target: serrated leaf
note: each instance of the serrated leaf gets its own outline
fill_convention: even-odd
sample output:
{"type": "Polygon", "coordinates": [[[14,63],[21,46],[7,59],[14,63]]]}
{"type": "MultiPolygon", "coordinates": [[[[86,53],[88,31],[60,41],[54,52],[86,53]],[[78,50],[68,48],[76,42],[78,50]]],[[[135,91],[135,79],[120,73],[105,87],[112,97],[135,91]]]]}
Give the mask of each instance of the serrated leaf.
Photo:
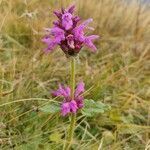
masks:
{"type": "Polygon", "coordinates": [[[93,100],[89,100],[85,99],[84,102],[84,108],[82,109],[82,113],[83,115],[91,117],[95,115],[96,114],[100,113],[104,113],[105,111],[110,109],[110,106],[107,105],[101,102],[97,102],[93,100]]]}
{"type": "Polygon", "coordinates": [[[60,105],[56,103],[53,103],[49,104],[45,106],[44,106],[41,108],[39,109],[43,112],[48,113],[56,113],[60,111],[60,105]]]}

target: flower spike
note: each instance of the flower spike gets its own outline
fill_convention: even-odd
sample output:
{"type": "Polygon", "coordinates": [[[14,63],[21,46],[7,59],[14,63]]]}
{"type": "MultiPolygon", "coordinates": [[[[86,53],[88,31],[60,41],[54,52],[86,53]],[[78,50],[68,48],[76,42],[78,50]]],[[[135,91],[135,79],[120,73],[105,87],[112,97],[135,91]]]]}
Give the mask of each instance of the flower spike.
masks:
{"type": "Polygon", "coordinates": [[[58,90],[52,92],[52,95],[57,97],[58,96],[62,97],[64,100],[61,105],[61,112],[62,116],[65,116],[69,114],[70,113],[75,113],[80,109],[82,108],[84,104],[83,103],[84,99],[82,95],[82,94],[85,90],[84,88],[84,84],[85,83],[81,82],[77,85],[74,95],[74,99],[71,98],[71,90],[69,86],[66,86],[66,87],[60,84],[59,83],[59,87],[58,90]]]}
{"type": "Polygon", "coordinates": [[[92,52],[95,52],[97,48],[96,47],[93,43],[93,41],[97,39],[99,37],[94,35],[90,36],[86,36],[85,31],[87,29],[94,29],[88,26],[89,23],[93,21],[93,19],[91,18],[79,24],[80,19],[81,20],[79,16],[74,16],[74,14],[73,13],[75,9],[75,5],[72,5],[66,9],[62,8],[61,11],[54,11],[54,13],[58,19],[59,20],[54,21],[53,24],[54,26],[50,29],[51,28],[46,28],[46,32],[48,32],[48,33],[42,40],[47,46],[47,48],[45,49],[47,52],[51,52],[57,45],[59,45],[63,52],[68,56],[68,55],[73,56],[79,53],[83,46],[86,46],[91,49],[92,52]]]}

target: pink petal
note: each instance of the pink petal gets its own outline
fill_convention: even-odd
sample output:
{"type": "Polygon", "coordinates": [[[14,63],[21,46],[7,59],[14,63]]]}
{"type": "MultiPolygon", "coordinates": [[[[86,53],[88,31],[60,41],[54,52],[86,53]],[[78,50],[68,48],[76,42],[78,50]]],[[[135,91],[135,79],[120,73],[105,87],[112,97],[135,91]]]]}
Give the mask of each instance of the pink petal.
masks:
{"type": "Polygon", "coordinates": [[[53,51],[55,47],[55,45],[56,47],[58,43],[54,40],[49,37],[46,37],[42,39],[42,43],[43,41],[46,45],[47,43],[47,49],[46,47],[45,52],[53,51]]]}
{"type": "Polygon", "coordinates": [[[52,92],[52,95],[55,96],[61,96],[65,98],[68,98],[70,95],[70,91],[71,91],[69,87],[65,87],[60,84],[59,85],[59,86],[58,90],[52,92]]]}
{"type": "Polygon", "coordinates": [[[61,26],[60,21],[53,21],[54,26],[56,27],[60,27],[61,26]]]}
{"type": "Polygon", "coordinates": [[[58,41],[59,44],[62,40],[66,39],[65,38],[65,34],[64,30],[63,30],[58,27],[55,27],[51,29],[51,34],[56,38],[54,39],[58,41]]]}
{"type": "Polygon", "coordinates": [[[93,21],[93,19],[91,18],[87,20],[82,23],[77,27],[75,27],[79,29],[78,30],[82,31],[87,27],[89,23],[93,21]]]}
{"type": "Polygon", "coordinates": [[[67,7],[67,12],[71,13],[71,15],[74,11],[75,7],[75,5],[70,6],[68,9],[67,7]]]}
{"type": "Polygon", "coordinates": [[[42,41],[43,42],[47,44],[49,44],[51,42],[51,38],[47,36],[43,38],[42,41]]]}
{"type": "Polygon", "coordinates": [[[82,82],[80,82],[77,86],[77,87],[75,91],[75,97],[77,97],[85,91],[84,86],[86,85],[82,82]]]}
{"type": "Polygon", "coordinates": [[[72,14],[68,13],[66,13],[62,15],[62,26],[66,29],[64,30],[68,30],[71,29],[73,25],[72,14]]]}
{"type": "Polygon", "coordinates": [[[69,103],[71,112],[76,113],[78,108],[77,105],[76,101],[74,100],[73,100],[69,103]]]}
{"type": "Polygon", "coordinates": [[[84,41],[84,44],[88,47],[94,52],[96,52],[97,48],[96,47],[93,43],[92,41],[100,37],[96,35],[92,35],[87,37],[86,37],[84,41]]]}
{"type": "Polygon", "coordinates": [[[80,17],[77,16],[73,17],[72,21],[73,19],[73,28],[75,28],[76,27],[78,22],[81,20],[80,17]]]}
{"type": "Polygon", "coordinates": [[[47,51],[51,51],[65,39],[65,34],[63,30],[57,27],[53,27],[55,28],[45,28],[46,31],[49,32],[49,35],[43,38],[42,40],[46,45],[47,43],[47,48],[45,49],[46,53],[47,51]]]}
{"type": "Polygon", "coordinates": [[[62,116],[66,116],[69,112],[70,114],[70,103],[68,101],[67,103],[63,103],[61,106],[61,112],[62,116]]]}
{"type": "Polygon", "coordinates": [[[58,11],[54,11],[54,13],[60,20],[62,16],[62,13],[58,11]]]}
{"type": "Polygon", "coordinates": [[[91,40],[94,40],[99,38],[99,36],[97,35],[93,35],[86,37],[91,40]]]}
{"type": "Polygon", "coordinates": [[[77,107],[80,109],[84,106],[83,102],[84,98],[82,96],[78,96],[77,100],[76,98],[77,107]]]}
{"type": "Polygon", "coordinates": [[[85,37],[84,38],[84,34],[82,26],[80,26],[76,27],[73,31],[73,32],[75,40],[82,42],[83,42],[85,37]]]}
{"type": "Polygon", "coordinates": [[[88,18],[90,19],[85,20],[81,25],[85,27],[91,22],[94,20],[92,18],[88,18]]]}
{"type": "Polygon", "coordinates": [[[65,87],[64,89],[66,93],[67,97],[69,97],[71,92],[71,91],[70,87],[65,87]]]}
{"type": "Polygon", "coordinates": [[[83,42],[85,40],[84,31],[84,30],[91,21],[92,23],[93,19],[91,18],[85,21],[74,29],[73,32],[76,40],[80,40],[78,41],[83,42]]]}

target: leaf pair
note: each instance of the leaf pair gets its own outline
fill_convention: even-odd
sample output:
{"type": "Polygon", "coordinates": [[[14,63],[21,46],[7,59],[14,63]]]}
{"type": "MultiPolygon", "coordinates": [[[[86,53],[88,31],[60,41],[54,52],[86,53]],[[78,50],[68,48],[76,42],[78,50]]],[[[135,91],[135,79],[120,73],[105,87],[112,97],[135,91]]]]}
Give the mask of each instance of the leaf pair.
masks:
{"type": "MultiPolygon", "coordinates": [[[[96,101],[89,99],[91,100],[85,99],[84,102],[84,107],[82,109],[81,113],[86,116],[89,117],[91,117],[99,113],[103,113],[111,108],[110,107],[110,106],[107,105],[103,103],[98,101],[97,103],[96,101]]],[[[52,103],[50,104],[49,104],[40,108],[41,111],[47,113],[55,113],[60,112],[60,104],[56,103],[52,103]]]]}

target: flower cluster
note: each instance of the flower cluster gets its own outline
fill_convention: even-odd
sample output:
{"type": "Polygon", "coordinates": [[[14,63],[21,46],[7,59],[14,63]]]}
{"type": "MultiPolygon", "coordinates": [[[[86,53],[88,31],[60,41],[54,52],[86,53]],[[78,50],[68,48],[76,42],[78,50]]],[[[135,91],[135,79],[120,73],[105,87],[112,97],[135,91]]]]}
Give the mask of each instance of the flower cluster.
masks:
{"type": "Polygon", "coordinates": [[[52,95],[55,96],[60,96],[64,98],[64,100],[62,104],[61,105],[61,112],[62,116],[65,116],[70,113],[76,113],[79,108],[80,110],[83,106],[83,102],[84,98],[83,98],[82,94],[84,91],[84,84],[85,83],[81,82],[77,85],[75,92],[74,93],[74,97],[72,100],[71,95],[71,91],[70,87],[67,86],[67,87],[60,85],[59,84],[59,89],[55,91],[52,92],[52,95]]]}
{"type": "Polygon", "coordinates": [[[60,11],[54,11],[54,13],[58,18],[58,20],[53,22],[54,26],[51,28],[47,28],[45,29],[47,33],[45,37],[42,40],[43,42],[47,44],[47,48],[44,50],[47,52],[54,50],[54,49],[58,44],[62,50],[66,55],[70,55],[73,56],[80,52],[81,49],[84,45],[88,47],[94,52],[96,51],[96,48],[94,44],[93,45],[93,40],[97,39],[100,36],[94,35],[86,36],[85,33],[85,29],[91,29],[88,25],[91,21],[92,23],[92,19],[89,19],[85,21],[80,24],[79,23],[81,19],[77,16],[74,16],[73,14],[75,7],[74,5],[66,9],[62,9],[60,13],[60,11]]]}

